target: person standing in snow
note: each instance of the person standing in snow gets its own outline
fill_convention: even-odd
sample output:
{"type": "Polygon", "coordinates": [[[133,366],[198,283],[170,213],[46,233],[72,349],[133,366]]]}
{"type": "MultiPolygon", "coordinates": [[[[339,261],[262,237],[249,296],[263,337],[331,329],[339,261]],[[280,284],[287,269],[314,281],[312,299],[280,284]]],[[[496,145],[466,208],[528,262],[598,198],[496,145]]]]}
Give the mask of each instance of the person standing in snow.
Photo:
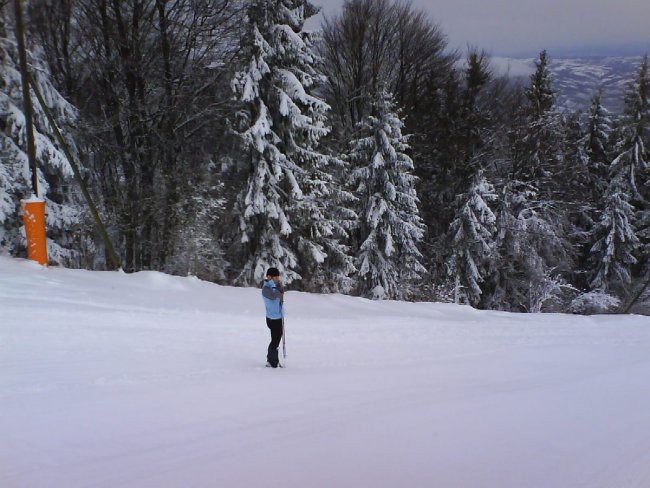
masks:
{"type": "Polygon", "coordinates": [[[278,350],[283,333],[283,300],[284,290],[280,278],[280,274],[277,268],[272,267],[267,270],[266,276],[261,286],[263,299],[266,307],[266,322],[271,334],[271,341],[268,347],[267,360],[267,365],[276,369],[279,365],[278,350]]]}

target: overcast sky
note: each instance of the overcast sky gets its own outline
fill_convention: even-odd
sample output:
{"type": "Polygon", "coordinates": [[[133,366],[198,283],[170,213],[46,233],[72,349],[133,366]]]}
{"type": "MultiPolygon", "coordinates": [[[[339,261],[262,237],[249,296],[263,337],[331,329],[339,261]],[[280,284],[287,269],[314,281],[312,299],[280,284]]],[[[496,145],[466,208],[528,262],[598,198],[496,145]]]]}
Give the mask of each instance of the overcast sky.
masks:
{"type": "MultiPolygon", "coordinates": [[[[448,36],[451,46],[463,48],[469,43],[477,45],[495,55],[513,55],[532,56],[545,47],[551,55],[606,55],[627,54],[638,55],[650,50],[650,0],[443,0],[413,0],[414,5],[427,11],[433,20],[439,23],[448,36]]],[[[323,5],[323,13],[330,16],[339,12],[344,0],[311,0],[318,5],[323,5]]]]}

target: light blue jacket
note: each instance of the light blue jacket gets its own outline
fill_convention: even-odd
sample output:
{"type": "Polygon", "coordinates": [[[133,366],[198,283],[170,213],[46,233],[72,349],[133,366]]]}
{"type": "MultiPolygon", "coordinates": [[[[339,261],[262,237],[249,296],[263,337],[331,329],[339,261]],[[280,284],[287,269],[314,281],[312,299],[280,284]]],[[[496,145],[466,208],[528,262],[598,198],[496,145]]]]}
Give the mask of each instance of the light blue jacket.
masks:
{"type": "Polygon", "coordinates": [[[266,317],[270,319],[279,319],[283,318],[283,310],[281,301],[283,290],[282,286],[279,283],[278,285],[272,280],[263,280],[261,288],[266,310],[266,317]]]}

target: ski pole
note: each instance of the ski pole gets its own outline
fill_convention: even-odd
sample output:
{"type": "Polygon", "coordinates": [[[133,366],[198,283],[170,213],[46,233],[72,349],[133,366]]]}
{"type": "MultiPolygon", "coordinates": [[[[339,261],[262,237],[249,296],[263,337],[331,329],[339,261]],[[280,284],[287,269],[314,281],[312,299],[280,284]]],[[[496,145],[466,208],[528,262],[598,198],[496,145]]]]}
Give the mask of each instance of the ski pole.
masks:
{"type": "Polygon", "coordinates": [[[283,357],[285,360],[287,356],[286,351],[286,341],[285,336],[286,336],[285,332],[284,317],[282,319],[282,337],[283,353],[283,357]]]}

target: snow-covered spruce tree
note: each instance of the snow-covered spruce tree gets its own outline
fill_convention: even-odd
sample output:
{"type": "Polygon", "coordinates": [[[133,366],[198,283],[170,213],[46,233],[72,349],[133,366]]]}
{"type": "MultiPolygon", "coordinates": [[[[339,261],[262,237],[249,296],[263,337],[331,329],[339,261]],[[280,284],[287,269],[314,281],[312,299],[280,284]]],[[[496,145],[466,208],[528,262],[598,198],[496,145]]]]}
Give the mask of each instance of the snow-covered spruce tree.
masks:
{"type": "Polygon", "coordinates": [[[592,99],[586,133],[584,137],[584,147],[587,158],[587,163],[592,182],[592,186],[595,192],[594,196],[597,198],[602,195],[607,187],[608,181],[608,173],[610,162],[610,138],[612,131],[612,117],[610,113],[602,104],[602,95],[599,91],[592,99]]]}
{"type": "Polygon", "coordinates": [[[599,216],[598,212],[603,210],[602,202],[609,183],[609,163],[611,156],[609,137],[612,131],[612,122],[609,112],[602,105],[600,91],[593,98],[585,127],[580,123],[581,113],[570,114],[566,117],[563,172],[558,175],[555,191],[558,199],[564,202],[565,212],[569,219],[568,237],[575,252],[575,264],[570,271],[571,281],[581,289],[588,290],[592,267],[588,264],[592,249],[598,237],[594,231],[599,216]]]}
{"type": "Polygon", "coordinates": [[[612,292],[620,296],[624,292],[631,282],[631,266],[637,262],[634,253],[640,243],[633,227],[634,209],[629,200],[626,172],[619,168],[610,185],[604,199],[604,209],[601,217],[594,232],[598,239],[592,249],[590,258],[591,266],[594,270],[590,284],[592,290],[604,293],[612,292]]]}
{"type": "Polygon", "coordinates": [[[636,264],[632,265],[630,270],[632,285],[627,289],[632,290],[637,287],[637,280],[645,281],[650,269],[650,123],[650,69],[647,54],[640,65],[636,79],[630,86],[625,96],[625,109],[617,128],[618,141],[616,145],[618,154],[611,164],[612,180],[622,179],[618,186],[622,195],[632,207],[633,216],[628,219],[636,237],[639,241],[635,254],[636,264]]]}
{"type": "Polygon", "coordinates": [[[556,177],[562,166],[562,148],[565,130],[563,116],[555,111],[555,93],[552,87],[552,79],[549,67],[549,60],[546,51],[542,51],[536,65],[536,69],[530,78],[530,85],[524,90],[527,101],[523,122],[524,126],[521,130],[521,138],[514,142],[517,146],[517,155],[515,159],[514,176],[518,179],[534,184],[543,194],[552,192],[553,185],[557,183],[556,177]]]}
{"type": "MultiPolygon", "coordinates": [[[[525,280],[526,272],[525,266],[521,263],[525,258],[521,251],[522,244],[520,237],[524,235],[520,232],[521,223],[517,217],[517,209],[513,208],[517,203],[512,201],[514,195],[518,196],[524,193],[521,187],[514,193],[511,188],[511,183],[506,182],[500,192],[495,211],[497,231],[496,238],[496,251],[489,263],[488,279],[486,284],[489,292],[483,294],[483,304],[486,309],[513,310],[522,310],[526,300],[527,289],[519,284],[525,280]]],[[[533,192],[534,188],[528,191],[533,192]]]]}
{"type": "Polygon", "coordinates": [[[350,267],[345,248],[337,244],[337,238],[345,233],[345,226],[336,221],[328,206],[330,191],[327,170],[333,159],[318,151],[318,141],[329,132],[325,124],[328,107],[322,100],[310,93],[319,79],[316,69],[317,57],[313,48],[311,34],[303,31],[304,21],[319,10],[306,0],[254,0],[248,9],[248,62],[246,70],[237,73],[233,81],[233,89],[244,107],[239,114],[242,136],[248,159],[247,183],[238,200],[241,242],[243,246],[243,268],[237,279],[240,284],[251,285],[259,280],[268,266],[277,266],[288,283],[300,278],[301,263],[310,275],[331,255],[345,269],[350,267]]]}
{"type": "Polygon", "coordinates": [[[600,91],[592,99],[587,121],[584,127],[580,122],[581,113],[570,114],[567,118],[566,123],[563,172],[558,175],[557,195],[559,199],[565,202],[566,214],[569,218],[568,237],[575,252],[575,263],[570,271],[571,281],[581,290],[590,290],[589,282],[592,274],[589,262],[592,249],[598,237],[594,232],[602,205],[603,197],[609,181],[608,171],[610,158],[609,139],[612,128],[609,112],[602,106],[600,91]]]}
{"type": "Polygon", "coordinates": [[[489,264],[488,281],[489,294],[483,294],[482,303],[483,308],[515,311],[538,312],[553,307],[553,303],[559,299],[568,286],[559,273],[561,264],[568,260],[566,253],[567,244],[554,223],[549,223],[549,210],[544,202],[539,201],[538,190],[533,186],[520,181],[507,182],[500,192],[496,215],[496,252],[489,264]]]}
{"type": "MultiPolygon", "coordinates": [[[[302,279],[299,285],[305,290],[323,292],[349,292],[353,286],[354,260],[346,243],[358,217],[353,209],[355,197],[345,189],[344,179],[340,177],[348,172],[348,162],[325,152],[319,144],[321,137],[331,130],[326,125],[329,106],[317,99],[310,103],[305,103],[303,99],[297,99],[291,117],[301,115],[307,117],[306,123],[295,124],[292,134],[293,140],[291,148],[287,148],[289,157],[300,166],[301,172],[296,175],[304,195],[287,211],[294,228],[290,240],[297,252],[299,269],[302,279]]],[[[314,48],[311,34],[301,33],[304,46],[299,46],[302,56],[296,56],[300,61],[290,69],[297,72],[306,92],[313,90],[322,79],[317,70],[322,62],[314,48]]],[[[304,20],[293,27],[302,30],[304,20]]]]}
{"type": "Polygon", "coordinates": [[[557,181],[553,189],[558,201],[557,208],[564,209],[565,219],[563,219],[567,234],[567,240],[573,250],[575,258],[574,263],[567,272],[571,282],[581,289],[588,289],[588,267],[587,260],[594,242],[592,233],[596,216],[596,210],[602,195],[595,187],[594,177],[590,168],[590,159],[588,151],[589,135],[580,122],[580,113],[574,113],[567,116],[565,125],[566,129],[564,140],[562,173],[557,173],[557,181]]]}
{"type": "Polygon", "coordinates": [[[350,247],[345,244],[349,239],[351,230],[355,224],[358,215],[352,208],[356,199],[336,179],[331,171],[337,168],[341,173],[346,173],[346,163],[333,158],[333,162],[321,167],[308,163],[303,186],[305,195],[290,212],[295,224],[292,239],[296,244],[302,281],[302,288],[307,291],[348,293],[353,287],[354,260],[350,253],[350,247]]]}
{"type": "MultiPolygon", "coordinates": [[[[30,170],[27,154],[26,124],[23,108],[22,88],[17,47],[4,27],[0,26],[0,235],[0,247],[15,255],[25,255],[25,241],[20,212],[20,199],[29,198],[32,193],[30,170]]],[[[31,95],[34,109],[34,132],[38,170],[38,181],[40,196],[46,200],[46,224],[48,239],[48,254],[50,262],[71,266],[79,265],[78,249],[80,236],[76,235],[79,231],[81,206],[73,191],[75,184],[72,171],[66,158],[55,141],[54,134],[41,107],[32,91],[31,95]]],[[[57,91],[50,82],[44,66],[32,53],[28,52],[29,69],[64,135],[68,134],[76,118],[76,110],[57,91]]],[[[69,136],[67,141],[74,147],[69,136]]]]}
{"type": "Polygon", "coordinates": [[[495,250],[496,228],[496,218],[489,205],[497,199],[494,188],[487,180],[482,171],[479,171],[475,177],[468,193],[460,196],[458,200],[458,209],[455,218],[450,227],[452,242],[451,270],[454,276],[456,285],[455,298],[456,303],[467,303],[473,306],[478,306],[482,293],[481,284],[484,280],[488,264],[495,250]]]}
{"type": "Polygon", "coordinates": [[[395,299],[408,298],[413,284],[425,271],[418,245],[423,237],[425,228],[418,211],[412,160],[406,153],[408,149],[407,138],[400,132],[403,126],[390,95],[384,92],[375,95],[372,105],[373,114],[365,118],[359,126],[359,138],[352,141],[349,157],[354,166],[350,183],[356,186],[356,194],[359,199],[359,218],[357,259],[358,279],[358,290],[361,295],[376,299],[395,299]]]}
{"type": "Polygon", "coordinates": [[[592,179],[589,167],[590,161],[586,145],[588,136],[580,123],[580,113],[567,115],[565,122],[565,132],[562,150],[563,160],[563,173],[560,175],[563,181],[557,182],[556,194],[564,200],[573,202],[577,208],[574,211],[581,220],[589,220],[589,210],[592,206],[595,198],[592,179]]]}
{"type": "Polygon", "coordinates": [[[468,54],[463,80],[458,111],[458,119],[450,129],[453,137],[457,138],[457,161],[451,161],[450,176],[451,190],[455,192],[454,196],[461,193],[466,193],[478,170],[477,165],[478,153],[486,144],[489,137],[488,126],[492,113],[491,107],[486,103],[487,93],[492,74],[489,59],[485,52],[471,48],[468,54]]]}
{"type": "Polygon", "coordinates": [[[536,61],[536,70],[531,76],[529,85],[525,91],[525,94],[530,103],[529,107],[529,111],[533,119],[538,119],[549,113],[555,105],[556,95],[552,87],[552,79],[549,67],[550,60],[545,49],[540,53],[538,61],[536,61]]]}
{"type": "Polygon", "coordinates": [[[529,86],[525,91],[525,101],[509,134],[509,143],[501,158],[500,169],[505,175],[501,187],[497,216],[497,252],[491,264],[490,277],[483,299],[484,307],[529,312],[552,308],[566,287],[562,275],[572,268],[573,247],[566,237],[571,226],[569,215],[557,195],[567,192],[561,177],[566,172],[565,147],[565,124],[562,116],[554,110],[554,96],[546,52],[542,52],[529,86]]]}
{"type": "Polygon", "coordinates": [[[625,111],[621,123],[621,140],[618,144],[620,151],[612,163],[612,171],[616,173],[623,172],[627,174],[628,184],[628,193],[634,202],[640,202],[647,199],[650,188],[644,188],[646,182],[650,181],[648,177],[648,166],[650,158],[646,152],[647,146],[650,141],[650,73],[647,55],[642,62],[635,82],[630,87],[625,96],[625,111]]]}

